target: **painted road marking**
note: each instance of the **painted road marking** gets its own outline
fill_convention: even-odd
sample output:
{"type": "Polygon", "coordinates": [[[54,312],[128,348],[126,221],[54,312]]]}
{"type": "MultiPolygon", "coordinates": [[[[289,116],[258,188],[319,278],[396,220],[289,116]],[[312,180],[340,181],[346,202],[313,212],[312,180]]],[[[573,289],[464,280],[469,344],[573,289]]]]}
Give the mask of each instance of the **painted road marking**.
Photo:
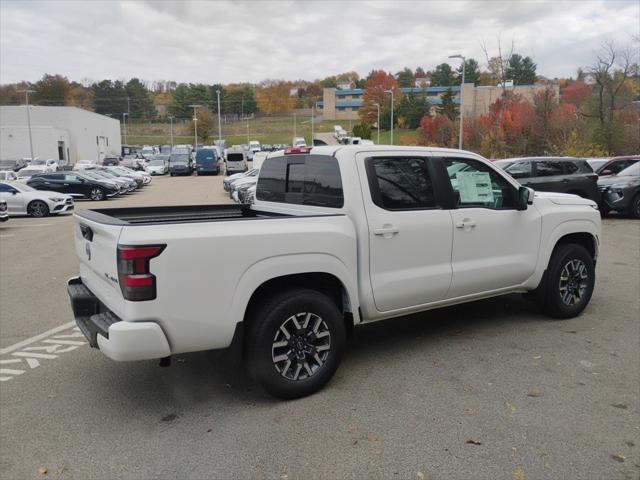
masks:
{"type": "Polygon", "coordinates": [[[0,355],[8,355],[9,358],[0,359],[0,382],[8,381],[40,366],[40,360],[53,360],[59,358],[60,354],[69,352],[87,344],[83,334],[73,321],[0,350],[0,355]],[[5,369],[4,365],[11,365],[5,369]]]}

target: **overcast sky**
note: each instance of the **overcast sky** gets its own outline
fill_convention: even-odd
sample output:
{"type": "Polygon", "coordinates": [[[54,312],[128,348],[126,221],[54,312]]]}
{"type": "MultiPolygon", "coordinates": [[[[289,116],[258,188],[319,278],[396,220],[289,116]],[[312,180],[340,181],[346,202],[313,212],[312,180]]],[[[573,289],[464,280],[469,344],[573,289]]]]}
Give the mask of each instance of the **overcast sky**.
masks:
{"type": "Polygon", "coordinates": [[[145,79],[211,83],[256,82],[269,78],[310,80],[352,70],[362,75],[379,68],[395,72],[405,66],[431,69],[455,53],[478,59],[483,67],[486,63],[480,45],[484,39],[493,53],[497,51],[496,35],[500,33],[504,46],[515,42],[515,51],[532,57],[538,65],[538,73],[549,77],[572,76],[578,67],[589,64],[600,43],[607,40],[630,44],[632,36],[640,33],[640,1],[461,1],[313,1],[297,2],[192,1],[174,2],[146,1],[0,1],[0,83],[9,83],[21,80],[37,81],[44,73],[59,73],[73,80],[127,79],[133,77],[145,79]]]}

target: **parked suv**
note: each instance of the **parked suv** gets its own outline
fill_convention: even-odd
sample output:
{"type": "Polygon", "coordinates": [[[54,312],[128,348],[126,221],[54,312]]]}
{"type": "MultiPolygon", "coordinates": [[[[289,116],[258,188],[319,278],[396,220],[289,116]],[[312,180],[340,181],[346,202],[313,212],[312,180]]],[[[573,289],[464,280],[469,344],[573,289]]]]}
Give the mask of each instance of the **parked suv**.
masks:
{"type": "Polygon", "coordinates": [[[610,159],[600,159],[588,160],[588,162],[595,172],[600,177],[604,177],[612,175],[616,175],[630,166],[640,161],[640,156],[636,155],[637,156],[627,156],[617,157],[610,159]]]}
{"type": "Polygon", "coordinates": [[[494,162],[522,184],[537,191],[542,191],[575,194],[599,203],[599,194],[597,186],[598,177],[585,159],[569,157],[530,157],[501,160],[494,162]]]}
{"type": "Polygon", "coordinates": [[[602,196],[602,201],[600,208],[603,214],[607,214],[611,209],[624,214],[629,214],[636,218],[640,218],[640,162],[636,162],[616,174],[603,177],[597,182],[602,196]]]}

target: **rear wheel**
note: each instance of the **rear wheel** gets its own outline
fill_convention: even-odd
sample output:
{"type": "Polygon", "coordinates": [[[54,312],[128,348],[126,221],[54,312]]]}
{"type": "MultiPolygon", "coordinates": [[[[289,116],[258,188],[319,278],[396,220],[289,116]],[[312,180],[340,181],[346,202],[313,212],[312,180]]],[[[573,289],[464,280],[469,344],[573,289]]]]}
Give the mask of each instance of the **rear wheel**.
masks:
{"type": "Polygon", "coordinates": [[[588,304],[592,295],[595,283],[595,265],[593,259],[589,253],[583,246],[576,244],[567,244],[559,246],[554,250],[547,269],[539,286],[533,293],[541,308],[549,315],[556,318],[570,318],[579,315],[588,304]]]}
{"type": "Polygon", "coordinates": [[[631,203],[630,212],[631,216],[635,218],[640,218],[640,193],[636,194],[631,203]]]}
{"type": "Polygon", "coordinates": [[[271,395],[284,399],[291,399],[307,396],[319,390],[332,378],[340,363],[345,347],[345,328],[341,314],[334,302],[322,293],[307,289],[297,289],[284,292],[257,309],[249,322],[246,341],[248,366],[251,374],[271,395]]]}
{"type": "Polygon", "coordinates": [[[90,196],[91,200],[96,201],[101,201],[105,199],[106,197],[105,193],[101,188],[95,187],[96,188],[92,188],[90,192],[90,196]]]}
{"type": "Polygon", "coordinates": [[[27,210],[28,214],[33,217],[44,217],[48,216],[50,212],[48,206],[44,201],[36,200],[29,203],[27,210]]]}

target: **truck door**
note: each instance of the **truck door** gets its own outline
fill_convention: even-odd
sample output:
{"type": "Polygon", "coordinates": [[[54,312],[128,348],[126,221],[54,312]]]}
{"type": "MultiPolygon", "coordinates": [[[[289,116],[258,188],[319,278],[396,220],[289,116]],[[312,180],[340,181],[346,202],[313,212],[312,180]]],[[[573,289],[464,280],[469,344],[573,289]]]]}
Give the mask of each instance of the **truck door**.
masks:
{"type": "Polygon", "coordinates": [[[537,262],[541,230],[541,216],[537,209],[531,206],[525,210],[518,210],[516,205],[517,188],[491,167],[475,159],[455,157],[434,159],[434,164],[445,170],[451,186],[453,198],[451,212],[453,221],[452,282],[447,298],[453,298],[493,291],[521,284],[533,274],[537,262]],[[460,163],[466,164],[464,168],[460,168],[460,163]]]}
{"type": "Polygon", "coordinates": [[[370,278],[375,304],[378,311],[385,312],[426,304],[444,299],[449,289],[451,278],[452,219],[449,211],[441,209],[436,200],[431,162],[428,156],[386,153],[378,154],[359,154],[359,160],[364,162],[366,175],[360,175],[369,231],[369,260],[370,278]]]}

